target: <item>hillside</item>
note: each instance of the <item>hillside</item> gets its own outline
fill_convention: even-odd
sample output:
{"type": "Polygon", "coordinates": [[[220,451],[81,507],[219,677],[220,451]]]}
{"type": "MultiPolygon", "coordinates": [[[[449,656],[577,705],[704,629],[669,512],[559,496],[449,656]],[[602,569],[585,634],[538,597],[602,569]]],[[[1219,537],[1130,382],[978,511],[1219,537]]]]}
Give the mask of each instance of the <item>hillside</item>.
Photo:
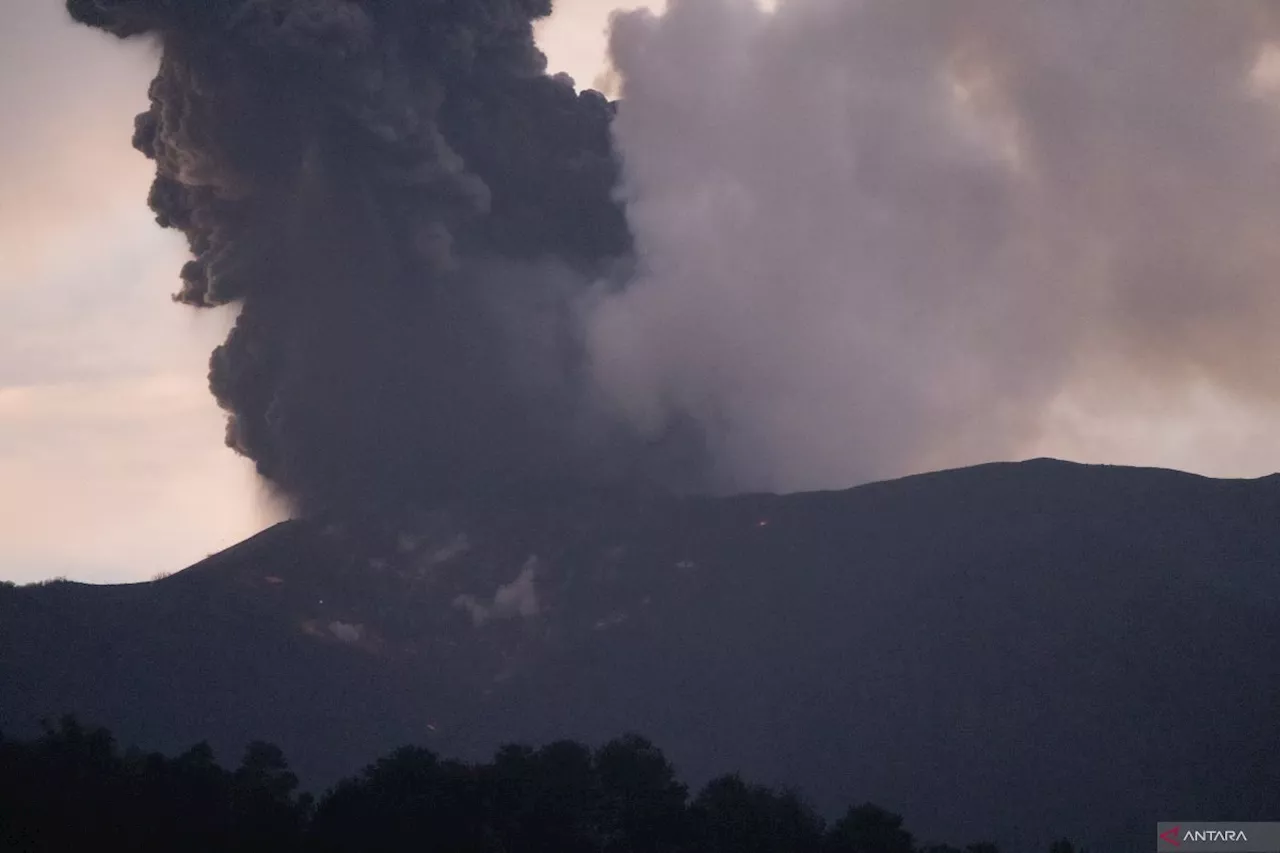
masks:
{"type": "Polygon", "coordinates": [[[867,798],[901,813],[925,840],[992,837],[1014,852],[1067,834],[1099,851],[1145,848],[1156,819],[1275,819],[1280,803],[1280,477],[1228,482],[1173,472],[1034,460],[929,474],[837,492],[707,499],[595,496],[491,499],[357,529],[324,522],[287,522],[161,581],[116,587],[64,583],[0,590],[0,729],[29,732],[39,718],[71,711],[148,748],[177,749],[206,738],[229,760],[253,737],[280,743],[305,782],[318,788],[406,741],[467,758],[487,755],[496,743],[570,737],[597,743],[629,730],[657,742],[691,783],[734,769],[757,781],[797,785],[824,811],[867,798]]]}

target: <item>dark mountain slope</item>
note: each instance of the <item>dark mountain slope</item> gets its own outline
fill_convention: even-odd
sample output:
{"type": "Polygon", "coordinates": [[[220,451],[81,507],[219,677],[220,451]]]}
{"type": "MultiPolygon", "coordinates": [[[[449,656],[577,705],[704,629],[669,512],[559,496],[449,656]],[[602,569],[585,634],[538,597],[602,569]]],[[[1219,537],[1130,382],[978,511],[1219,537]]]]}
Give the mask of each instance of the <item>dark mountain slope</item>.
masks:
{"type": "Polygon", "coordinates": [[[709,499],[508,496],[357,529],[288,522],[160,582],[110,587],[59,584],[0,591],[0,727],[25,732],[41,717],[73,711],[147,747],[174,749],[208,737],[228,760],[253,736],[279,742],[305,780],[319,786],[394,746],[412,740],[446,753],[479,757],[499,741],[570,737],[598,741],[631,729],[653,738],[693,782],[735,768],[760,781],[797,784],[824,810],[867,798],[899,811],[926,839],[995,837],[1014,851],[1044,846],[1051,836],[1071,835],[1098,851],[1146,848],[1155,820],[1280,817],[1280,477],[1222,482],[1169,471],[1090,466],[1040,460],[936,473],[839,492],[709,499]]]}

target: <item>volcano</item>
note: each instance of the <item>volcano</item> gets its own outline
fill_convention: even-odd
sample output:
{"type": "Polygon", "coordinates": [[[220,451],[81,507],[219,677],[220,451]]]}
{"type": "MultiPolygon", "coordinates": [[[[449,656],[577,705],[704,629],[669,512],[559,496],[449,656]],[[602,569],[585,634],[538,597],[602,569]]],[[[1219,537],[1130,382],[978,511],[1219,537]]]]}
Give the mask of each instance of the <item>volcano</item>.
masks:
{"type": "Polygon", "coordinates": [[[693,785],[730,770],[762,782],[798,787],[824,813],[867,799],[899,812],[921,838],[993,838],[1008,850],[1044,849],[1052,838],[1069,836],[1096,850],[1140,849],[1157,819],[1274,819],[1280,806],[1280,477],[1218,481],[1177,472],[1032,460],[933,473],[836,492],[701,498],[598,492],[494,495],[427,511],[354,523],[321,518],[286,522],[169,577],[146,583],[102,587],[63,582],[0,589],[0,728],[17,735],[67,711],[112,729],[127,743],[172,751],[206,739],[227,759],[253,737],[279,743],[306,784],[318,789],[396,746],[415,742],[452,757],[485,757],[497,744],[570,738],[597,743],[627,731],[653,739],[693,785]]]}

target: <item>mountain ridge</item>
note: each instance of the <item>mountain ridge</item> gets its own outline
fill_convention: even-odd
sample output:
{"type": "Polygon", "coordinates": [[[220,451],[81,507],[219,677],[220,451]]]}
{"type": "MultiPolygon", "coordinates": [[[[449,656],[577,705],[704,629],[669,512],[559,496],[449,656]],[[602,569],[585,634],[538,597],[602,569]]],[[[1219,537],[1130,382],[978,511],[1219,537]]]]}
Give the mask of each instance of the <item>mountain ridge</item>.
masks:
{"type": "Polygon", "coordinates": [[[109,586],[58,584],[0,592],[0,676],[19,689],[0,692],[0,729],[29,729],[37,718],[73,711],[149,748],[180,748],[207,737],[223,754],[254,737],[280,742],[303,779],[320,786],[401,742],[419,742],[450,755],[482,756],[500,741],[604,740],[630,730],[649,736],[695,782],[735,769],[764,782],[797,785],[823,809],[867,798],[900,812],[928,838],[991,835],[1014,850],[1046,845],[1049,834],[1070,834],[1097,850],[1132,849],[1163,814],[1240,819],[1280,813],[1280,753],[1274,720],[1280,708],[1280,477],[1222,481],[1178,472],[1035,460],[937,472],[836,491],[713,498],[601,495],[506,501],[500,496],[350,530],[334,522],[288,521],[159,581],[109,586]]]}

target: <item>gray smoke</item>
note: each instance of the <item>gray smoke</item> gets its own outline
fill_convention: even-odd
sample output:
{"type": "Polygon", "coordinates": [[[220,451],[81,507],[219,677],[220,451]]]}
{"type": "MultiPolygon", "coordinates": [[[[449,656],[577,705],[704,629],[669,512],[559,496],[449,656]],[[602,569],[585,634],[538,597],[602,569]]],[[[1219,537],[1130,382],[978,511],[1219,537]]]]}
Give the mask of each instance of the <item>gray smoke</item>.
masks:
{"type": "Polygon", "coordinates": [[[584,379],[573,293],[619,266],[630,253],[630,233],[612,193],[618,176],[609,136],[614,107],[598,92],[576,92],[570,79],[549,76],[533,38],[533,22],[551,14],[551,0],[66,0],[72,18],[120,37],[150,36],[161,46],[160,69],[150,88],[151,108],[137,118],[134,145],[157,166],[150,202],[160,225],[181,230],[192,250],[176,300],[191,306],[239,305],[236,327],[210,359],[210,388],[228,415],[227,444],[254,461],[259,472],[302,513],[371,513],[505,488],[672,482],[661,469],[691,483],[697,466],[671,442],[638,442],[624,425],[595,412],[584,379]]]}
{"type": "Polygon", "coordinates": [[[1280,6],[1271,2],[1178,0],[784,0],[772,14],[749,0],[673,0],[665,16],[635,12],[615,17],[610,51],[623,90],[613,135],[623,162],[622,190],[641,268],[631,287],[601,298],[590,319],[593,372],[608,400],[636,423],[656,433],[675,416],[692,416],[709,432],[722,478],[742,487],[794,488],[828,486],[1017,454],[1040,434],[1054,402],[1081,389],[1106,388],[1113,399],[1152,396],[1174,400],[1206,384],[1238,400],[1280,400],[1280,290],[1272,282],[1280,261],[1280,6]]]}

